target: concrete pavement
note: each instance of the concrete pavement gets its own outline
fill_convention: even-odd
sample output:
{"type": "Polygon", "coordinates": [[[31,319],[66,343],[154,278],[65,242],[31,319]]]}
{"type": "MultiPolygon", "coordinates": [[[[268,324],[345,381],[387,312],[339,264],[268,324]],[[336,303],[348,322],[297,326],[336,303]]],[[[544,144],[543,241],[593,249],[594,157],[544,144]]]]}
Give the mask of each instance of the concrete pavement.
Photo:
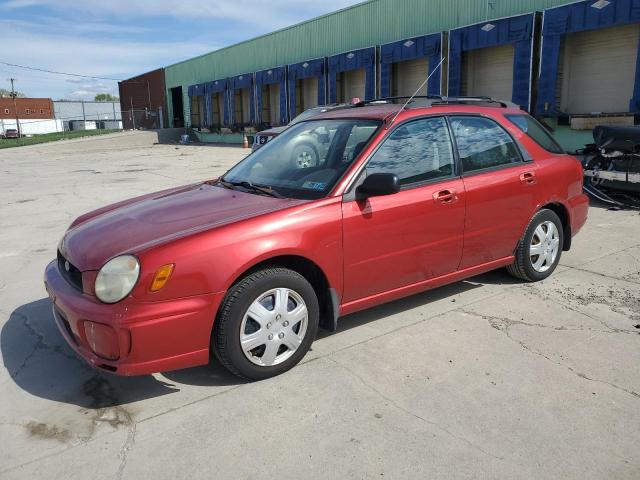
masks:
{"type": "Polygon", "coordinates": [[[590,219],[550,280],[525,285],[498,271],[343,318],[337,334],[322,333],[301,365],[283,376],[257,383],[242,383],[214,363],[209,366],[143,377],[119,378],[88,368],[65,344],[54,325],[42,283],[43,268],[55,255],[56,245],[70,222],[82,212],[135,195],[217,176],[243,157],[247,151],[234,147],[154,145],[149,133],[124,133],[113,136],[0,151],[0,346],[4,368],[0,369],[0,478],[133,478],[490,478],[635,479],[640,477],[640,368],[640,233],[639,213],[591,208],[590,219]]]}

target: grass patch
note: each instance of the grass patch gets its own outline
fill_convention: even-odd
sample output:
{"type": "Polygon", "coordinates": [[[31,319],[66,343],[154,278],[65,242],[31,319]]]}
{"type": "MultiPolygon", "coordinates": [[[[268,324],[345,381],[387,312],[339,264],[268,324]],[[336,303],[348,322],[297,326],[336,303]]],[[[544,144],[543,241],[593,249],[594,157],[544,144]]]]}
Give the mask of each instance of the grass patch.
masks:
{"type": "Polygon", "coordinates": [[[46,134],[34,135],[30,137],[24,137],[17,139],[8,139],[0,138],[0,149],[45,143],[66,139],[70,139],[102,135],[112,133],[120,132],[123,130],[117,129],[98,129],[96,130],[76,131],[58,132],[46,134]]]}

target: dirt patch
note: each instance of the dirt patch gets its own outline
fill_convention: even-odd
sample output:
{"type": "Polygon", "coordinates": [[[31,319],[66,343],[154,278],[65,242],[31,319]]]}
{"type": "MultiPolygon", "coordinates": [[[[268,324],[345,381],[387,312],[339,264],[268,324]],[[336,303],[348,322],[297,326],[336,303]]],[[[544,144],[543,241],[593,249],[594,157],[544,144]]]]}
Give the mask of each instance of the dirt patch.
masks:
{"type": "Polygon", "coordinates": [[[63,443],[67,442],[71,439],[72,435],[70,431],[58,427],[54,425],[50,425],[45,423],[31,421],[27,424],[25,426],[31,436],[43,439],[54,439],[63,443]]]}
{"type": "Polygon", "coordinates": [[[129,427],[134,423],[130,412],[120,405],[114,388],[106,379],[100,376],[93,376],[83,384],[83,392],[91,401],[89,409],[92,413],[92,419],[94,426],[99,423],[108,423],[112,428],[129,427]]]}
{"type": "Polygon", "coordinates": [[[597,304],[605,305],[613,311],[627,316],[634,322],[640,320],[640,296],[637,292],[622,288],[609,288],[605,293],[602,288],[592,287],[578,291],[571,287],[566,286],[555,291],[564,299],[572,305],[578,305],[587,306],[597,304]]]}

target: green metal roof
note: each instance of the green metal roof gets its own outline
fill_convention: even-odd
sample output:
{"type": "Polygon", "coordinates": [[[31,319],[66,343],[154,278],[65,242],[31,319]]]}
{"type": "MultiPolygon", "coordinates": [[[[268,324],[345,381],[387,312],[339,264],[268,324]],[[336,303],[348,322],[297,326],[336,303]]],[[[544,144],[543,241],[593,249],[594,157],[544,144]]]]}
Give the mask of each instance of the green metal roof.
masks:
{"type": "MultiPolygon", "coordinates": [[[[185,113],[188,112],[186,87],[196,84],[326,56],[421,35],[444,31],[488,20],[528,13],[568,3],[566,0],[370,0],[294,25],[165,67],[168,108],[171,109],[171,98],[168,89],[182,85],[185,103],[185,113]]],[[[250,15],[259,12],[246,12],[250,15]]]]}
{"type": "Polygon", "coordinates": [[[404,38],[448,30],[486,20],[526,13],[568,3],[567,1],[545,0],[370,0],[255,38],[180,62],[166,67],[166,80],[168,88],[179,85],[184,86],[335,54],[350,50],[386,43],[404,38]]]}

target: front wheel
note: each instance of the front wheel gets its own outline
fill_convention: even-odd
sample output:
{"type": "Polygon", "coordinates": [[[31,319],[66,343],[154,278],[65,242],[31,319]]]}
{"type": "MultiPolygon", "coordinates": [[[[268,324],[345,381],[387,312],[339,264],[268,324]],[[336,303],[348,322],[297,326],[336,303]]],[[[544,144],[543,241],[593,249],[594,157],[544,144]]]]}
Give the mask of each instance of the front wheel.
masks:
{"type": "Polygon", "coordinates": [[[530,282],[542,280],[550,276],[557,266],[560,259],[564,242],[564,235],[562,223],[557,214],[551,210],[543,209],[534,215],[516,249],[514,263],[507,267],[508,272],[515,277],[530,282]]]}
{"type": "Polygon", "coordinates": [[[258,271],[242,279],[229,290],[221,307],[214,329],[212,341],[215,355],[226,368],[238,376],[254,380],[259,380],[271,377],[287,371],[298,363],[308,351],[317,333],[319,316],[319,308],[316,294],[310,283],[298,273],[284,268],[274,267],[258,271]]]}

